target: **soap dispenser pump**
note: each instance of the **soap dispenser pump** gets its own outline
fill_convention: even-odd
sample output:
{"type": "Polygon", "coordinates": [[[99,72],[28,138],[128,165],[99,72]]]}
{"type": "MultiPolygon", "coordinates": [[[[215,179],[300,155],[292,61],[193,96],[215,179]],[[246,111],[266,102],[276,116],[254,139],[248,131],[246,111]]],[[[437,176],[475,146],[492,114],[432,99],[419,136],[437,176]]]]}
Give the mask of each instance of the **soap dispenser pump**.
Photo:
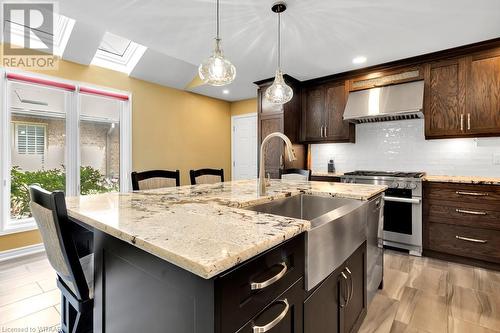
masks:
{"type": "Polygon", "coordinates": [[[328,161],[328,173],[335,173],[335,167],[333,159],[330,159],[329,163],[328,161]]]}

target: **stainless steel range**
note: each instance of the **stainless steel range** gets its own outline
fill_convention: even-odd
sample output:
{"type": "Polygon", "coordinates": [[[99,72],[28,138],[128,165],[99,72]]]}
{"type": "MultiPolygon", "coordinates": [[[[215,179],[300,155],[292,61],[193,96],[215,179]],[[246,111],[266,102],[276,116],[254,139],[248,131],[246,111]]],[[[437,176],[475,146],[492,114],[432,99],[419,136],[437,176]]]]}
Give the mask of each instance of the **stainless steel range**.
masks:
{"type": "Polygon", "coordinates": [[[396,172],[362,171],[347,172],[341,178],[344,183],[376,184],[388,186],[384,198],[385,203],[384,208],[384,224],[382,238],[383,245],[408,250],[410,254],[414,255],[421,256],[422,252],[422,177],[426,174],[423,172],[396,172]]]}

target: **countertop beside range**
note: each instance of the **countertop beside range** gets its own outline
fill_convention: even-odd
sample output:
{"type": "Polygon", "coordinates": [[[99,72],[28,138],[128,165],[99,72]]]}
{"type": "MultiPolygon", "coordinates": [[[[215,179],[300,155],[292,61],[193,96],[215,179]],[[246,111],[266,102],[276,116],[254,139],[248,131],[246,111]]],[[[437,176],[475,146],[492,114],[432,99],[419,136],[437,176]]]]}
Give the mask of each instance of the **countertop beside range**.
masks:
{"type": "Polygon", "coordinates": [[[96,229],[118,238],[205,279],[211,278],[301,233],[310,229],[310,221],[249,211],[243,208],[278,199],[301,194],[307,194],[331,196],[361,200],[368,200],[385,190],[386,186],[316,182],[285,181],[271,180],[266,196],[259,197],[257,193],[257,180],[246,180],[207,185],[189,186],[131,193],[113,193],[67,198],[68,213],[70,217],[83,222],[96,229]]]}
{"type": "Polygon", "coordinates": [[[500,185],[500,177],[494,177],[472,176],[458,176],[436,175],[427,175],[423,177],[423,181],[434,182],[463,183],[461,184],[495,185],[500,185]]]}

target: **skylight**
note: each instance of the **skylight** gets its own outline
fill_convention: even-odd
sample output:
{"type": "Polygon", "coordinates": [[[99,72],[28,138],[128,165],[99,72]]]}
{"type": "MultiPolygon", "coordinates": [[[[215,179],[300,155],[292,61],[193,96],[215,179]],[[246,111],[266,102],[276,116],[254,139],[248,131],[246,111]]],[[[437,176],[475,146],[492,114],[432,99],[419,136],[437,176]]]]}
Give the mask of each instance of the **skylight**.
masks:
{"type": "MultiPolygon", "coordinates": [[[[54,14],[53,20],[54,30],[53,34],[47,31],[37,30],[42,33],[39,34],[39,38],[33,34],[30,35],[30,46],[34,48],[43,48],[53,37],[53,54],[61,57],[66,47],[75,23],[75,20],[62,15],[54,14]]],[[[20,16],[12,15],[10,21],[5,20],[4,25],[5,29],[3,30],[7,33],[11,32],[11,44],[20,46],[24,46],[24,33],[26,25],[24,25],[24,18],[20,16]]]]}
{"type": "Polygon", "coordinates": [[[110,33],[106,33],[91,63],[91,64],[110,69],[130,74],[146,50],[146,47],[124,38],[110,33]]]}

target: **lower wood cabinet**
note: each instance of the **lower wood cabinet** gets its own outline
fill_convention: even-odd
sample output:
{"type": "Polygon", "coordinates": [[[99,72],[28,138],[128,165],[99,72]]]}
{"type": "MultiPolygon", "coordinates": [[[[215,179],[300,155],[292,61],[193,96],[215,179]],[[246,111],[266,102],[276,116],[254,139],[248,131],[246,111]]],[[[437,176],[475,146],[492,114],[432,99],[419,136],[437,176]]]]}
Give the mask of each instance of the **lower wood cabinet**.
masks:
{"type": "Polygon", "coordinates": [[[331,333],[339,332],[346,333],[350,333],[357,332],[366,315],[367,307],[366,270],[366,241],[352,254],[350,258],[318,286],[308,293],[304,302],[304,333],[316,333],[320,332],[331,333]]]}
{"type": "Polygon", "coordinates": [[[445,259],[487,267],[500,269],[500,186],[491,185],[424,182],[423,227],[423,241],[424,251],[426,255],[438,257],[445,259]]]}

